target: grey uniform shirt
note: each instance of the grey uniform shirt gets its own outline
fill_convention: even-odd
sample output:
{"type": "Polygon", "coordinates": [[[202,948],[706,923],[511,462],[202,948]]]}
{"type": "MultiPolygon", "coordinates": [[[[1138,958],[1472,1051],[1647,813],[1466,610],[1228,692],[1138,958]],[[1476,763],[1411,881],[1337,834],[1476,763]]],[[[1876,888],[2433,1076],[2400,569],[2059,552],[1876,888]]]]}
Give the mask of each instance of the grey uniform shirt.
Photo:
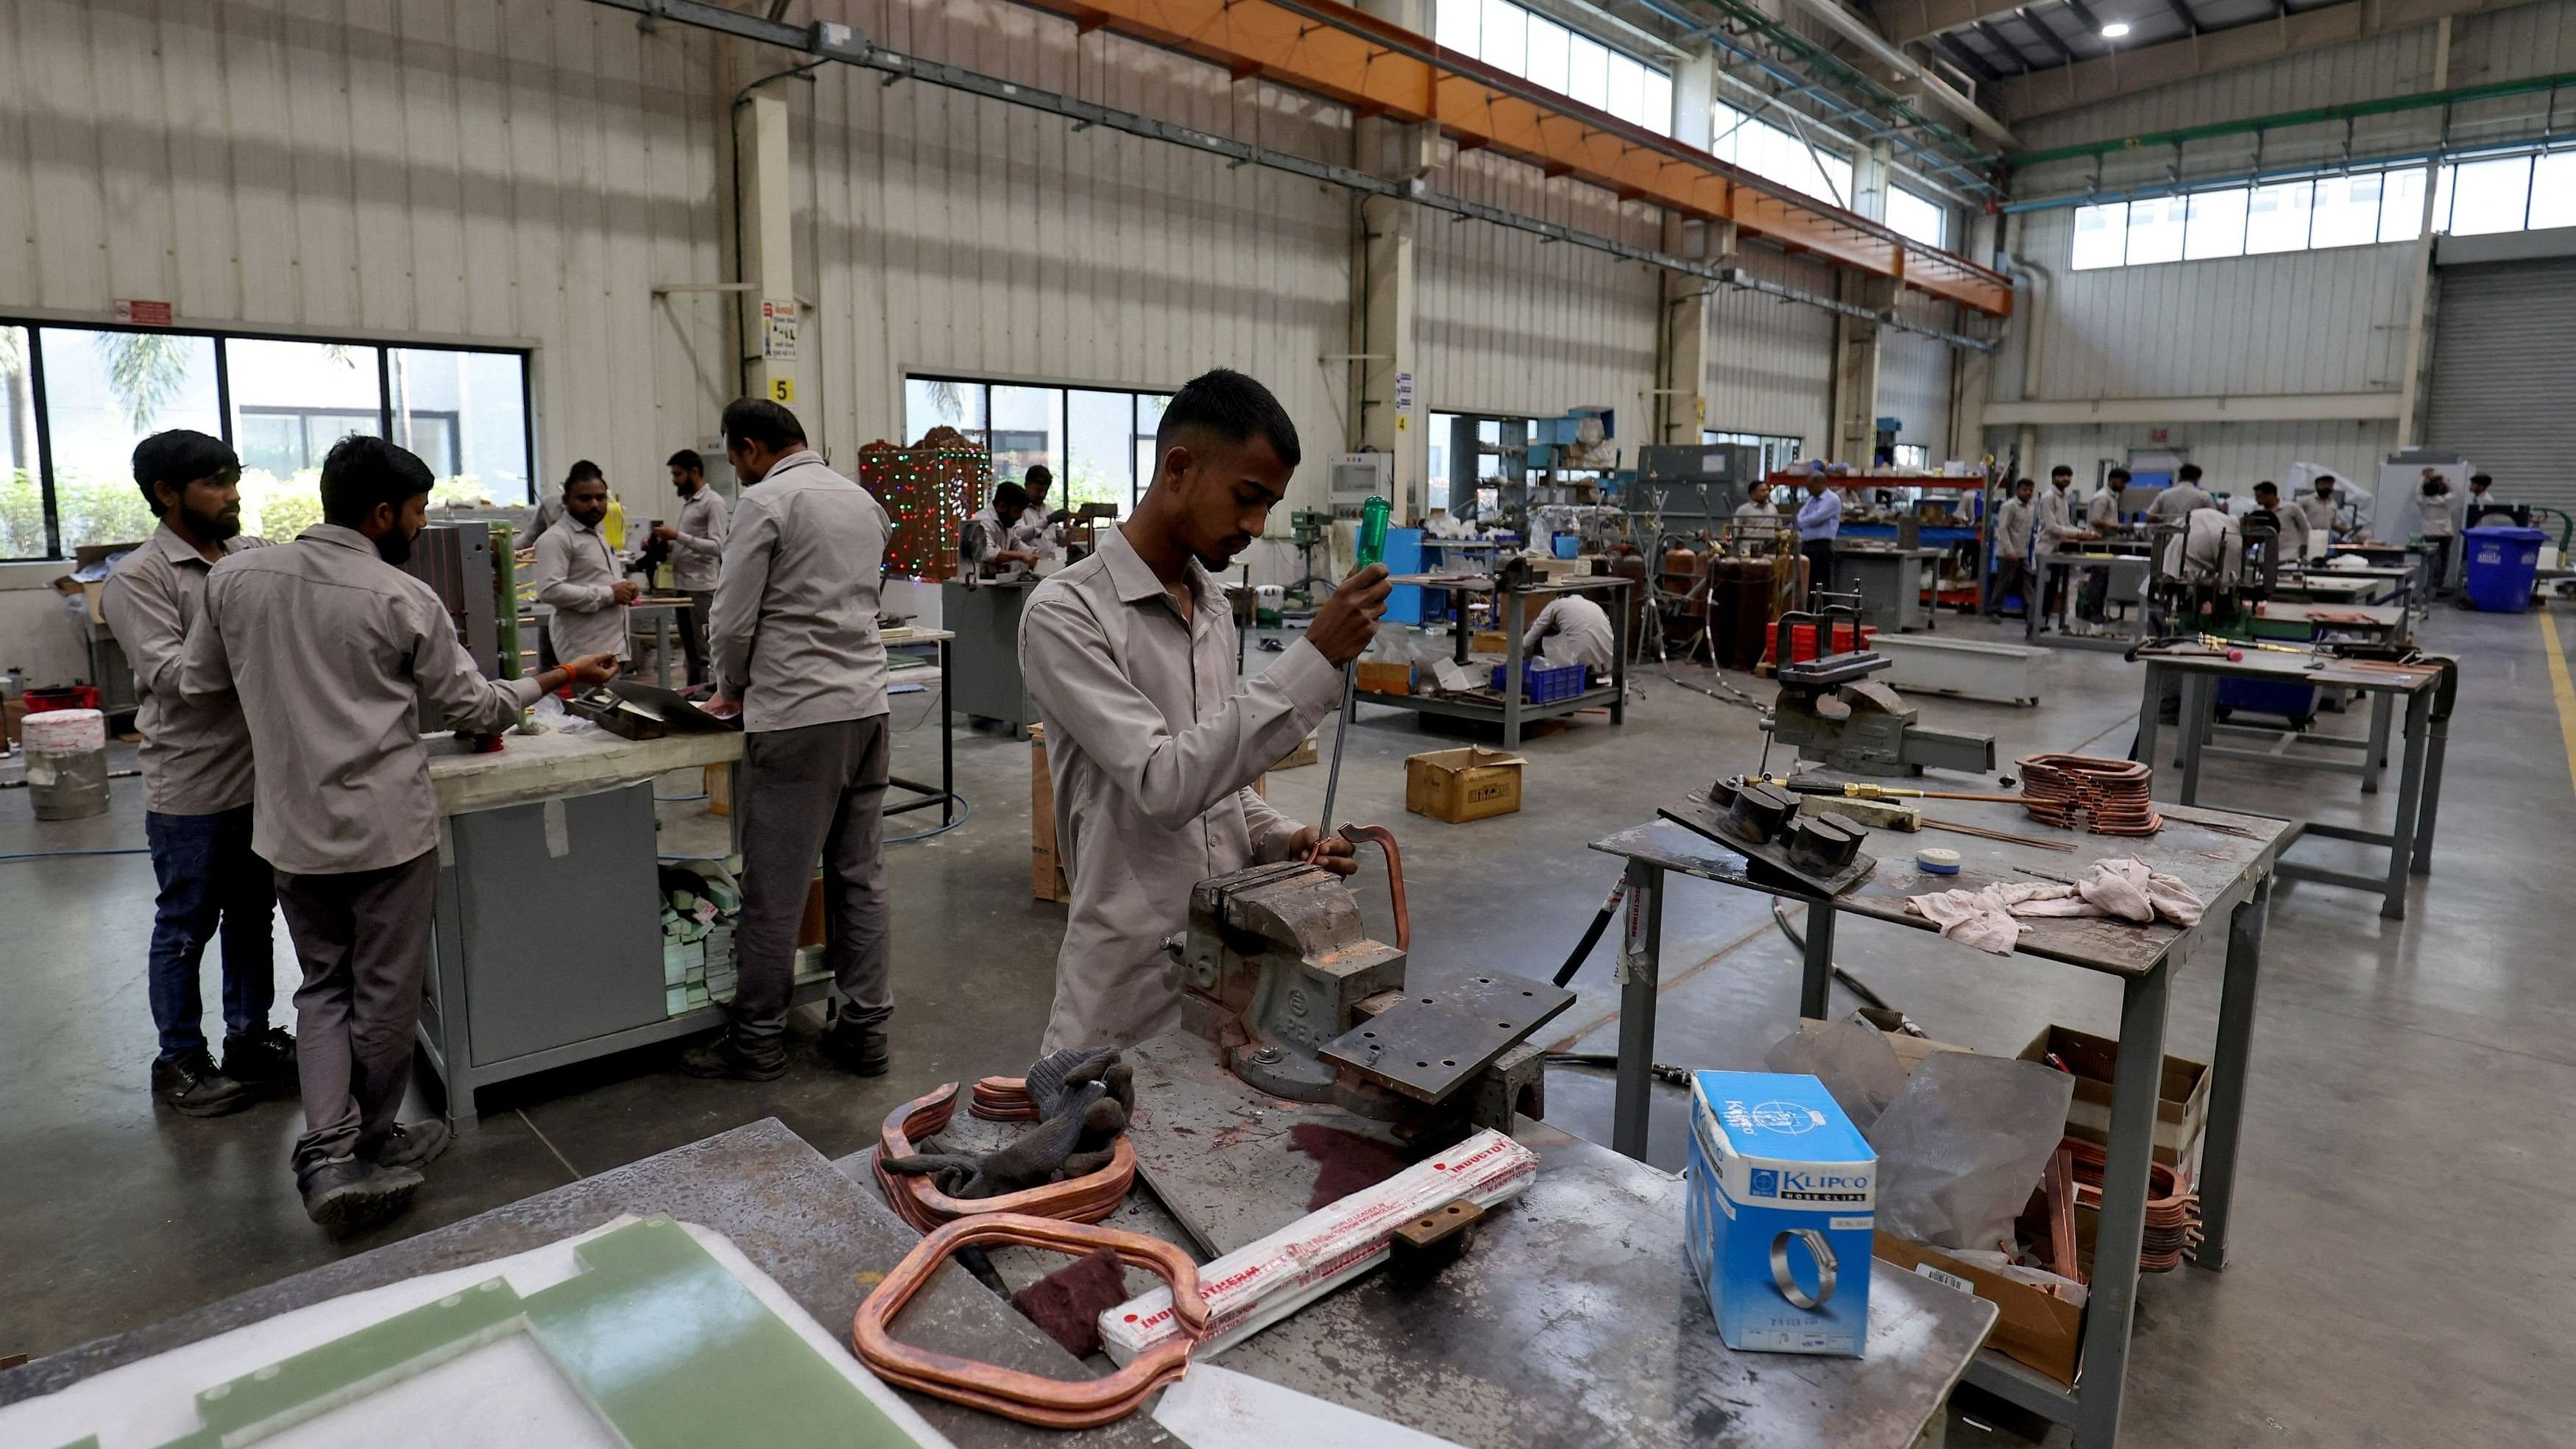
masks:
{"type": "Polygon", "coordinates": [[[671,544],[674,586],[685,592],[710,592],[717,587],[724,544],[728,534],[728,512],[724,500],[712,487],[701,484],[696,493],[683,502],[673,528],[677,536],[671,544]]]}
{"type": "Polygon", "coordinates": [[[458,642],[452,618],[429,586],[384,562],[371,541],[353,529],[322,523],[287,544],[237,553],[209,573],[199,620],[189,635],[179,686],[191,700],[237,694],[257,759],[253,846],[275,869],[292,874],[350,873],[402,865],[437,846],[437,810],[418,724],[421,703],[455,727],[493,734],[509,728],[540,693],[535,679],[485,679],[458,642]]]}
{"type": "MultiPolygon", "coordinates": [[[[179,679],[187,634],[200,612],[211,564],[164,522],[149,540],[119,560],[101,593],[100,609],[128,659],[138,695],[136,726],[144,737],[138,753],[149,813],[183,816],[216,814],[250,803],[254,791],[251,739],[237,702],[229,695],[193,701],[181,693],[179,679]]],[[[264,539],[239,535],[221,545],[226,554],[267,546],[264,539]]]]}
{"type": "Polygon", "coordinates": [[[2086,512],[2087,527],[2096,532],[2107,532],[2119,527],[2121,523],[2123,491],[2116,491],[2106,487],[2099,490],[2088,500],[2086,512]]]}
{"type": "Polygon", "coordinates": [[[536,599],[555,610],[548,626],[557,659],[570,660],[604,652],[624,657],[627,652],[627,611],[614,597],[613,587],[622,577],[613,552],[598,525],[585,524],[567,515],[539,538],[536,547],[536,599]]]}
{"type": "Polygon", "coordinates": [[[1072,892],[1067,930],[1059,953],[1053,1008],[1043,1048],[1133,1044],[1175,1028],[1180,1022],[1179,970],[1161,943],[1186,928],[1191,890],[1201,880],[1257,863],[1283,860],[1299,827],[1248,787],[1340,703],[1341,672],[1302,637],[1255,679],[1238,681],[1231,610],[1219,582],[1192,563],[1193,610],[1187,619],[1121,530],[1104,530],[1096,553],[1055,574],[1032,591],[1019,626],[1022,669],[1045,729],[1058,843],[1072,892]]]}
{"type": "Polygon", "coordinates": [[[2276,522],[2277,541],[2276,550],[2278,559],[2285,563],[2303,558],[2306,551],[2306,542],[2311,529],[2306,512],[2300,507],[2285,504],[2270,511],[2276,522]]]}
{"type": "Polygon", "coordinates": [[[887,714],[887,658],[877,624],[883,552],[893,525],[876,497],[830,468],[810,448],[787,456],[737,500],[709,627],[717,677],[724,691],[741,702],[747,731],[773,731],[887,714]]]}
{"type": "Polygon", "coordinates": [[[2321,498],[2311,493],[2296,500],[2296,507],[2305,517],[2311,531],[2333,532],[2338,504],[2331,498],[2321,498]]]}
{"type": "Polygon", "coordinates": [[[1611,618],[1599,604],[1579,594],[1561,594],[1543,608],[1524,638],[1524,654],[1538,651],[1545,640],[1544,658],[1552,665],[1579,664],[1606,672],[1614,666],[1616,648],[1611,618]]]}
{"type": "Polygon", "coordinates": [[[2212,496],[2193,484],[2178,482],[2160,491],[2146,511],[2150,520],[2167,522],[2185,520],[2191,513],[2214,506],[2212,496]]]}
{"type": "Polygon", "coordinates": [[[2053,486],[2035,493],[2035,514],[2037,534],[2034,552],[2039,555],[2048,555],[2060,552],[2072,533],[2079,530],[2073,521],[2068,491],[2053,486]]]}
{"type": "Polygon", "coordinates": [[[1995,549],[1999,558],[2026,562],[2031,552],[2035,519],[2033,504],[2025,503],[2016,496],[2006,499],[1999,508],[1996,521],[1995,549]]]}

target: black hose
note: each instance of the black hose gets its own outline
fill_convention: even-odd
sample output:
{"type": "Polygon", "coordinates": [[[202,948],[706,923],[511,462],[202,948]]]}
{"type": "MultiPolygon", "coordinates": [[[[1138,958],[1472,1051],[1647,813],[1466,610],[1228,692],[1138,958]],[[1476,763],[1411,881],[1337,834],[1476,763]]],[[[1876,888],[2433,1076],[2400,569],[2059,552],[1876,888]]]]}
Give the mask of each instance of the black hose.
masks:
{"type": "Polygon", "coordinates": [[[1566,959],[1553,978],[1553,985],[1562,989],[1571,980],[1596,946],[1614,915],[1627,887],[1624,871],[1577,945],[1566,959]]]}
{"type": "MultiPolygon", "coordinates": [[[[1892,1010],[1887,1001],[1861,980],[1835,964],[1830,968],[1833,977],[1867,1005],[1880,1010],[1892,1010]]],[[[1770,908],[1777,928],[1803,953],[1806,944],[1804,938],[1791,924],[1781,903],[1775,897],[1770,908]]]]}

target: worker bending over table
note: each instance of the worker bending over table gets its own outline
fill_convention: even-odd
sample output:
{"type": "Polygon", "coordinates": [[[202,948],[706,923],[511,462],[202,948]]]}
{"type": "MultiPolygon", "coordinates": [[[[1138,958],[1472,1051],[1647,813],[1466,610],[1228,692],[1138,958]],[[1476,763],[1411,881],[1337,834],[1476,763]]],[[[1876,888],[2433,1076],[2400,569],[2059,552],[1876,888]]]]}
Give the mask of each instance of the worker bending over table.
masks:
{"type": "Polygon", "coordinates": [[[708,683],[708,631],[724,542],[728,533],[728,511],[723,498],[705,483],[702,455],[686,447],[672,454],[666,464],[682,507],[674,524],[656,525],[652,536],[671,545],[674,587],[691,601],[681,629],[689,685],[708,683]]]}
{"type": "Polygon", "coordinates": [[[1594,672],[1606,673],[1612,669],[1617,655],[1611,618],[1597,602],[1581,594],[1565,593],[1548,602],[1527,631],[1523,643],[1524,654],[1539,654],[1551,665],[1580,664],[1587,669],[1587,682],[1594,672]]]}
{"type": "Polygon", "coordinates": [[[133,452],[132,473],[159,525],[150,539],[117,562],[100,595],[100,610],[131,666],[137,697],[138,760],[146,797],[145,831],[159,890],[147,959],[147,997],[160,1043],[149,1077],[154,1098],[187,1116],[219,1116],[251,1106],[262,1089],[295,1087],[297,1050],[292,1035],[272,1025],[274,890],[269,866],[252,847],[252,759],[249,732],[234,697],[191,700],[178,688],[187,632],[200,612],[207,578],[215,562],[267,541],[240,534],[239,461],[229,444],[183,428],[147,437],[133,452]],[[219,1071],[203,1033],[200,970],[204,948],[220,932],[225,1054],[219,1071]]]}
{"type": "Polygon", "coordinates": [[[616,674],[615,656],[601,652],[517,681],[487,680],[460,645],[453,620],[429,585],[400,571],[425,520],[432,473],[417,456],[381,438],[352,435],[332,446],[320,473],[323,521],[289,544],[234,553],[208,573],[200,614],[189,634],[179,687],[193,702],[237,698],[256,759],[252,848],[274,868],[274,886],[304,973],[296,998],[300,1085],[308,1127],[291,1156],[307,1215],[324,1227],[362,1227],[400,1212],[450,1137],[443,1121],[398,1125],[423,995],[437,873],[438,812],[418,723],[422,703],[459,730],[495,734],[515,726],[524,707],[563,683],[601,683],[616,674]]]}
{"type": "Polygon", "coordinates": [[[682,1066],[693,1075],[766,1081],[782,1076],[797,938],[818,856],[823,862],[826,952],[837,990],[821,1049],[828,1060],[861,1076],[883,1075],[891,1065],[885,1025],[893,1010],[882,806],[890,775],[886,652],[877,625],[882,559],[892,520],[872,494],[826,465],[789,409],[767,399],[741,398],[726,407],[722,423],[729,461],[746,487],[728,536],[712,618],[718,693],[708,712],[741,719],[745,732],[740,827],[744,858],[743,905],[736,927],[737,986],[725,1032],[683,1054],[682,1066]]]}
{"type": "Polygon", "coordinates": [[[1057,837],[1072,895],[1043,1049],[1134,1045],[1180,1025],[1180,969],[1162,943],[1186,927],[1191,892],[1199,881],[1255,864],[1307,857],[1340,875],[1355,870],[1349,841],[1288,819],[1249,787],[1341,702],[1342,668],[1369,644],[1390,592],[1383,566],[1371,564],[1334,590],[1303,635],[1254,680],[1238,681],[1233,614],[1216,574],[1262,533],[1301,456],[1295,427],[1272,393],[1252,378],[1222,368],[1197,377],[1174,396],[1158,425],[1153,480],[1128,521],[1102,534],[1097,551],[1039,584],[1024,609],[1018,642],[1028,687],[1046,731],[1057,837]]]}
{"type": "Polygon", "coordinates": [[[1047,498],[1054,480],[1051,469],[1041,464],[1030,467],[1022,480],[1027,502],[1019,519],[1008,528],[1006,541],[1008,550],[1028,554],[1033,567],[1053,561],[1060,561],[1063,555],[1061,519],[1051,512],[1047,498]]]}
{"type": "Polygon", "coordinates": [[[602,530],[609,511],[610,490],[596,464],[584,460],[574,463],[563,490],[564,518],[536,540],[536,598],[554,611],[547,630],[558,658],[570,659],[602,652],[624,658],[628,644],[626,605],[640,595],[639,585],[624,577],[615,552],[602,530]]]}

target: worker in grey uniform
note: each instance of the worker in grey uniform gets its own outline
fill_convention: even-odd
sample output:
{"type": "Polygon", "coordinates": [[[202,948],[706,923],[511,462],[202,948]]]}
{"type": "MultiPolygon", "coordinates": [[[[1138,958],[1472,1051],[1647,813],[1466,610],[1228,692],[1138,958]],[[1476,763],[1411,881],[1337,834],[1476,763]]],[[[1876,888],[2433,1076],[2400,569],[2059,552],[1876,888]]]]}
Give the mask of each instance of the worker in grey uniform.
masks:
{"type": "Polygon", "coordinates": [[[1342,668],[1368,645],[1390,592],[1381,564],[1358,571],[1329,596],[1304,634],[1254,679],[1237,680],[1235,627],[1218,574],[1263,531],[1301,456],[1295,427],[1268,388],[1223,368],[1198,377],[1174,395],[1158,426],[1152,482],[1129,520],[1102,534],[1097,551],[1038,585],[1023,612],[1019,644],[1027,684],[1046,729],[1057,838],[1073,896],[1043,1049],[1132,1045],[1180,1025],[1180,969],[1162,943],[1185,928],[1196,883],[1258,863],[1304,858],[1345,876],[1356,868],[1349,841],[1287,818],[1249,787],[1340,703],[1342,668]]]}
{"type": "Polygon", "coordinates": [[[1542,655],[1549,665],[1579,664],[1587,668],[1587,682],[1594,673],[1608,674],[1616,659],[1616,646],[1612,620],[1600,604],[1581,594],[1560,593],[1543,608],[1524,636],[1524,655],[1542,655]]]}
{"type": "Polygon", "coordinates": [[[2001,504],[1996,516],[1994,538],[1995,566],[1984,611],[1990,618],[1999,615],[2002,598],[2018,593],[2026,612],[2036,606],[2029,589],[2029,560],[2036,528],[2034,501],[2035,483],[2029,478],[2018,479],[2010,496],[2001,504]]]}
{"type": "Polygon", "coordinates": [[[444,1122],[398,1125],[423,995],[437,863],[438,813],[418,724],[422,704],[459,729],[495,734],[515,724],[526,705],[565,682],[596,683],[614,676],[615,657],[602,653],[516,681],[487,680],[459,644],[453,620],[430,586],[400,571],[425,520],[432,475],[420,458],[382,438],[350,435],[331,448],[319,477],[324,521],[288,544],[235,553],[209,572],[201,612],[189,635],[179,687],[192,701],[237,697],[256,760],[252,847],[274,867],[275,889],[304,972],[296,998],[300,1084],[308,1127],[291,1156],[307,1215],[325,1227],[361,1227],[399,1212],[422,1181],[418,1168],[439,1154],[450,1139],[444,1122]]]}
{"type": "Polygon", "coordinates": [[[1033,568],[1061,561],[1063,553],[1060,524],[1049,507],[1048,495],[1054,481],[1052,471],[1044,465],[1034,465],[1024,475],[1023,486],[1027,501],[1019,517],[1006,531],[1006,545],[1009,550],[1027,554],[1033,568]]]}
{"type": "Polygon", "coordinates": [[[2174,483],[2165,489],[2148,505],[2147,514],[2150,523],[2175,523],[2186,519],[2192,512],[2214,506],[2214,498],[2199,485],[2204,472],[2197,464],[2184,464],[2176,473],[2174,483]]]}
{"type": "Polygon", "coordinates": [[[626,605],[640,595],[639,585],[623,576],[616,553],[600,529],[608,514],[609,488],[596,465],[584,460],[574,464],[563,491],[564,515],[536,543],[536,598],[554,611],[547,627],[558,659],[570,659],[603,652],[623,658],[628,645],[626,605]]]}
{"type": "Polygon", "coordinates": [[[2426,572],[2430,588],[2437,595],[2448,593],[2449,569],[2456,534],[2455,499],[2449,481],[2435,470],[2428,468],[2424,471],[2414,501],[2416,513],[2416,532],[2430,548],[2426,558],[2426,572]]]}
{"type": "Polygon", "coordinates": [[[728,533],[728,512],[724,499],[705,483],[703,458],[696,450],[683,448],[671,455],[666,464],[682,506],[674,523],[657,525],[652,537],[670,544],[674,587],[691,601],[682,632],[688,682],[693,686],[707,683],[707,637],[723,546],[728,533]]]}
{"type": "Polygon", "coordinates": [[[1778,523],[1784,516],[1774,499],[1772,486],[1768,478],[1756,478],[1748,485],[1746,501],[1737,505],[1731,515],[1739,523],[1778,523]]]}
{"type": "Polygon", "coordinates": [[[726,407],[722,424],[729,460],[745,486],[732,520],[712,617],[718,691],[709,711],[742,720],[745,735],[740,827],[744,847],[743,904],[736,928],[737,987],[725,1033],[684,1053],[682,1067],[693,1075],[767,1081],[782,1075],[798,932],[818,857],[823,861],[826,956],[837,990],[821,1046],[826,1059],[861,1076],[883,1075],[891,1063],[885,1025],[893,1011],[882,809],[890,772],[886,653],[878,628],[879,591],[891,518],[876,498],[814,453],[794,412],[767,399],[741,398],[726,407]]]}
{"type": "Polygon", "coordinates": [[[2276,530],[2275,559],[2278,566],[2289,567],[2306,557],[2308,537],[2311,529],[2307,513],[2300,507],[2283,505],[2277,485],[2267,480],[2255,484],[2256,512],[2268,515],[2276,530]]]}
{"type": "Polygon", "coordinates": [[[100,594],[100,610],[133,671],[146,809],[144,824],[158,888],[147,960],[147,997],[160,1043],[149,1077],[154,1098],[186,1116],[218,1116],[246,1108],[266,1089],[294,1087],[296,1062],[293,1036],[268,1021],[274,997],[272,872],[252,847],[252,756],[248,729],[232,697],[191,701],[178,689],[186,634],[198,614],[212,565],[233,553],[266,544],[240,533],[239,461],[227,443],[183,428],[146,437],[133,453],[133,475],[159,525],[147,541],[119,559],[100,594]],[[225,1054],[219,1071],[203,1032],[200,969],[205,946],[220,933],[225,1054]]]}
{"type": "MultiPolygon", "coordinates": [[[[2063,616],[2065,573],[2048,565],[2049,558],[2067,550],[2067,545],[2093,536],[2075,521],[2071,491],[2072,467],[2061,464],[2052,468],[2049,488],[2038,495],[2034,514],[2034,538],[2032,568],[2044,600],[2041,611],[2046,615],[2063,616]]],[[[2029,609],[2031,589],[2025,588],[2025,609],[2029,609]]]]}
{"type": "MultiPolygon", "coordinates": [[[[2132,475],[2124,468],[2115,467],[2107,473],[2102,487],[2088,500],[2086,508],[2086,529],[2096,538],[2121,531],[2125,526],[2125,491],[2132,475]]],[[[2106,617],[2111,571],[2108,567],[2090,567],[2085,570],[2085,584],[2080,605],[2081,617],[2098,622],[2106,617]]]]}
{"type": "Polygon", "coordinates": [[[2333,475],[2321,475],[2315,479],[2313,493],[2296,500],[2296,507],[2305,516],[2311,533],[2322,532],[2330,538],[2343,536],[2337,525],[2338,514],[2337,485],[2333,475]]]}

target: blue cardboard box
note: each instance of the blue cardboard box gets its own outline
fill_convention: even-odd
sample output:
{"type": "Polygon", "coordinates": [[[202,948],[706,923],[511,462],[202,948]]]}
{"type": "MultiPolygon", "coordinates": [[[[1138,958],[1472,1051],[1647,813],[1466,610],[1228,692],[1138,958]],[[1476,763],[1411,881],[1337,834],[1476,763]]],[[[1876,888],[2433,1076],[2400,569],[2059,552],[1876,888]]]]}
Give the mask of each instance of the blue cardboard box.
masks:
{"type": "Polygon", "coordinates": [[[1815,1076],[1703,1071],[1694,1074],[1686,1233],[1688,1258],[1706,1291],[1724,1343],[1738,1349],[1861,1357],[1866,1343],[1876,1180],[1876,1155],[1815,1076]]]}

